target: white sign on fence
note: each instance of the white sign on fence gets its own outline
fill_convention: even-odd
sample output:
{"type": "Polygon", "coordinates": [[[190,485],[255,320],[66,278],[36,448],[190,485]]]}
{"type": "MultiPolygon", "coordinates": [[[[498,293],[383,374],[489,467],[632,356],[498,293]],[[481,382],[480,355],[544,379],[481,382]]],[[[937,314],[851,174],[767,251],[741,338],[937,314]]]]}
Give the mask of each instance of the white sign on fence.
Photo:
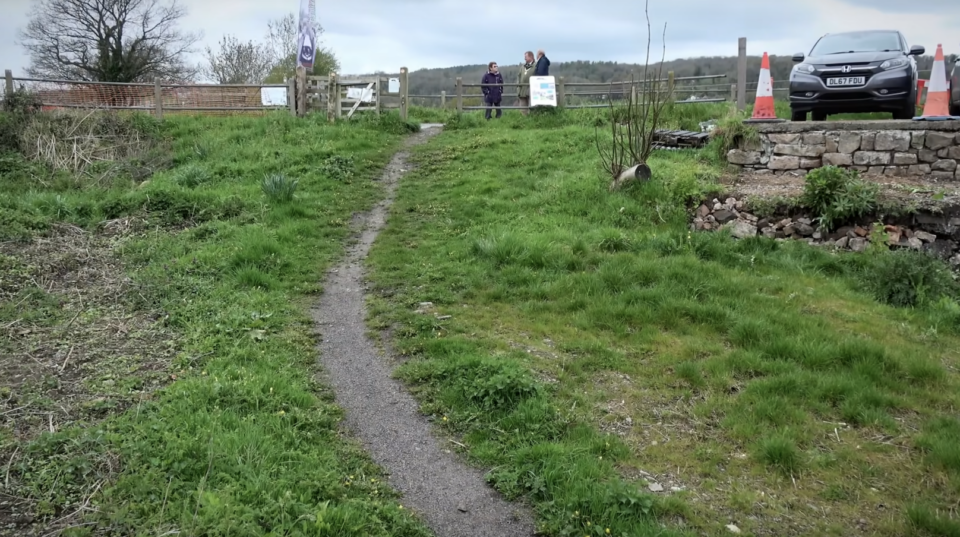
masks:
{"type": "Polygon", "coordinates": [[[540,77],[530,77],[530,106],[557,106],[557,98],[555,77],[551,76],[544,76],[540,77]]]}
{"type": "Polygon", "coordinates": [[[375,102],[373,88],[349,87],[351,88],[347,88],[347,93],[346,98],[352,100],[360,100],[365,103],[371,103],[375,102]]]}
{"type": "Polygon", "coordinates": [[[399,78],[390,78],[388,81],[388,93],[400,93],[400,83],[399,78]]]}
{"type": "Polygon", "coordinates": [[[287,106],[287,88],[281,87],[263,87],[261,90],[261,100],[263,106],[287,106]]]}

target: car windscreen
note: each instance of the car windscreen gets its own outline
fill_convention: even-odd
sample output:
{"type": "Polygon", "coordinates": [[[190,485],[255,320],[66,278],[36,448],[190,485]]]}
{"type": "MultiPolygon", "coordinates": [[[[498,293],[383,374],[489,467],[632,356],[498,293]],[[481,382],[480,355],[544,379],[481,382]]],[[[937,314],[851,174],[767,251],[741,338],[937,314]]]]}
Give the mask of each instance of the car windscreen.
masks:
{"type": "Polygon", "coordinates": [[[901,51],[901,44],[898,34],[891,32],[871,32],[867,33],[837,34],[824,36],[814,47],[810,54],[812,56],[818,56],[856,52],[870,52],[901,51]]]}

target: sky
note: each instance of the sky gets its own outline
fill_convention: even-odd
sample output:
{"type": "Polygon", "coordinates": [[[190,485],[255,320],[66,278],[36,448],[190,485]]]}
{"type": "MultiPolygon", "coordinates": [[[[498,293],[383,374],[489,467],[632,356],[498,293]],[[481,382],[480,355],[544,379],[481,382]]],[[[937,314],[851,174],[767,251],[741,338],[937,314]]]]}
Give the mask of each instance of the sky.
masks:
{"type": "MultiPolygon", "coordinates": [[[[334,2],[317,0],[317,18],[323,27],[322,44],[334,50],[341,62],[342,74],[397,72],[402,65],[413,71],[426,68],[498,62],[503,65],[521,63],[523,50],[544,48],[552,62],[580,60],[642,62],[646,54],[648,33],[642,0],[479,0],[367,0],[334,2]]],[[[737,55],[737,38],[746,36],[748,55],[774,54],[785,55],[809,50],[817,38],[826,33],[867,29],[899,29],[911,45],[923,45],[932,56],[938,43],[943,43],[945,54],[960,53],[960,0],[920,0],[915,4],[902,0],[738,0],[732,3],[715,0],[649,0],[652,28],[651,62],[663,55],[662,25],[666,24],[666,59],[737,55]]],[[[266,21],[299,12],[300,0],[178,0],[188,11],[181,28],[205,35],[198,48],[214,44],[226,33],[244,39],[262,39],[266,32],[266,21]]],[[[17,43],[17,30],[27,23],[32,6],[40,0],[0,0],[0,69],[9,69],[21,77],[30,61],[17,43]]]]}

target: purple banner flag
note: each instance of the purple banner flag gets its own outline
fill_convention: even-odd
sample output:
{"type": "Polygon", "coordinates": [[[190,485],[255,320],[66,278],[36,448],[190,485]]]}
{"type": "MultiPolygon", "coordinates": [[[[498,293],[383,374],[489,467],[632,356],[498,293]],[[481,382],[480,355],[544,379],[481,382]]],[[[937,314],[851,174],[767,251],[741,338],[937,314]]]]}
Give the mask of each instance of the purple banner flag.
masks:
{"type": "Polygon", "coordinates": [[[298,61],[298,66],[302,66],[308,70],[312,69],[314,63],[316,50],[316,41],[317,37],[314,23],[316,6],[315,5],[315,0],[301,0],[299,20],[300,36],[299,40],[298,61]]]}

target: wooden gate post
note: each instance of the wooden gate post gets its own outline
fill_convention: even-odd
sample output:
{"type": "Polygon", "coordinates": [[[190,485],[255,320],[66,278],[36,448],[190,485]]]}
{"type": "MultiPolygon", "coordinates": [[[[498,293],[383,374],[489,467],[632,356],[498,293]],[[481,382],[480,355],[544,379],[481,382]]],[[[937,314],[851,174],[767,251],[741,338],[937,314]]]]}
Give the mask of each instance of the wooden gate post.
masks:
{"type": "Polygon", "coordinates": [[[446,107],[446,91],[442,90],[440,94],[440,106],[442,109],[446,107]]]}
{"type": "Polygon", "coordinates": [[[463,112],[463,83],[461,77],[456,77],[456,106],[458,114],[463,112]]]}
{"type": "Polygon", "coordinates": [[[558,108],[566,108],[565,97],[565,92],[564,77],[557,77],[557,102],[558,108]]]}
{"type": "Polygon", "coordinates": [[[9,99],[14,92],[13,76],[11,70],[5,70],[5,86],[6,95],[9,99]]]}
{"type": "Polygon", "coordinates": [[[296,117],[297,113],[296,102],[296,87],[295,78],[290,78],[287,82],[287,93],[288,107],[290,112],[292,116],[296,117]]]}
{"type": "Polygon", "coordinates": [[[331,72],[328,77],[327,86],[327,111],[328,121],[331,123],[335,123],[339,116],[338,104],[340,99],[339,90],[337,82],[337,77],[336,73],[331,72]]]}
{"type": "Polygon", "coordinates": [[[296,108],[298,117],[305,117],[307,110],[307,84],[306,71],[303,66],[298,66],[296,69],[296,108]]]}
{"type": "Polygon", "coordinates": [[[746,104],[746,88],[747,66],[747,38],[741,37],[738,41],[738,53],[737,76],[737,110],[744,111],[746,104]]]}
{"type": "Polygon", "coordinates": [[[402,120],[406,121],[408,118],[408,109],[409,105],[408,98],[409,93],[408,82],[408,69],[405,67],[401,67],[399,80],[400,92],[400,115],[402,120]]]}
{"type": "Polygon", "coordinates": [[[163,118],[162,92],[162,88],[159,76],[155,78],[155,115],[158,120],[162,120],[163,118]]]}

